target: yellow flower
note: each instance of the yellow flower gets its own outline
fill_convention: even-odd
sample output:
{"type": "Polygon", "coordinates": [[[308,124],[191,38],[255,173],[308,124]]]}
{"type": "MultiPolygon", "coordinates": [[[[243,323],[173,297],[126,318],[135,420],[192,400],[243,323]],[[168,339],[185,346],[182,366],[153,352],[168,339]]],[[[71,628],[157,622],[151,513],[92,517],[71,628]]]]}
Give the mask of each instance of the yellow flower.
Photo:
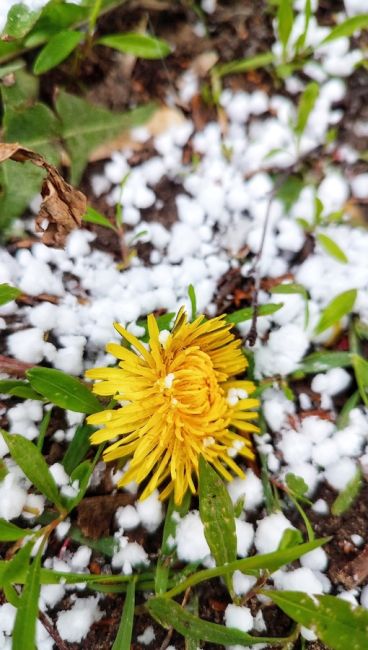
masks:
{"type": "Polygon", "coordinates": [[[174,490],[175,503],[180,504],[188,487],[195,494],[194,478],[197,474],[200,454],[227,480],[234,478],[229,470],[242,478],[243,472],[233,459],[237,453],[249,458],[254,457],[248,434],[259,430],[252,422],[258,415],[253,409],[259,405],[258,400],[247,397],[255,388],[253,382],[233,378],[246,370],[247,362],[240,348],[240,341],[235,338],[224,316],[206,320],[203,315],[189,323],[185,311],[181,309],[176,318],[172,332],[160,332],[153,314],[148,317],[149,348],[118,324],[114,326],[132,349],[113,343],[107,345],[107,351],[120,360],[119,368],[98,368],[87,371],[87,377],[98,380],[93,389],[97,395],[112,396],[123,404],[120,409],[103,411],[89,416],[88,423],[104,427],[92,435],[91,441],[96,444],[113,439],[117,440],[104,451],[104,461],[130,457],[129,468],[118,485],[123,486],[134,480],[139,484],[149,478],[141,497],[145,498],[164,483],[160,497],[164,499],[174,490]]]}

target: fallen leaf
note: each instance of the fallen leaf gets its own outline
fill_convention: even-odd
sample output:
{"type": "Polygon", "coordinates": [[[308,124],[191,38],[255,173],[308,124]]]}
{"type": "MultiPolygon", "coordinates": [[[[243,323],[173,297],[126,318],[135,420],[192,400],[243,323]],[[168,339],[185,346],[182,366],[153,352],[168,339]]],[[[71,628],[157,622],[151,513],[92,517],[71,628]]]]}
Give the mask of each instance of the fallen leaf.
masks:
{"type": "Polygon", "coordinates": [[[131,494],[119,493],[115,495],[108,495],[88,497],[83,499],[77,508],[77,524],[83,534],[87,537],[95,539],[109,535],[114,516],[118,507],[124,506],[134,503],[134,498],[131,494]]]}
{"type": "Polygon", "coordinates": [[[36,218],[36,231],[43,233],[42,242],[48,246],[63,247],[67,236],[70,232],[81,225],[82,217],[86,210],[87,200],[83,193],[75,189],[64,180],[56,168],[50,164],[39,154],[16,143],[0,143],[0,163],[10,159],[19,162],[30,162],[37,166],[46,170],[47,174],[41,190],[42,200],[40,211],[36,218]]]}

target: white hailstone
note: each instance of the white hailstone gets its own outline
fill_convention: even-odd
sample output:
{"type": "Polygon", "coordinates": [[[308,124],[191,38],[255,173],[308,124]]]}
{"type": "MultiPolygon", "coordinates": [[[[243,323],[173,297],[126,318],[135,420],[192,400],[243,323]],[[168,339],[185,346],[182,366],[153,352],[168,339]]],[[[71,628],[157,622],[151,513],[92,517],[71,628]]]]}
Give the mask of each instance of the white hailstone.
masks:
{"type": "Polygon", "coordinates": [[[115,513],[116,521],[117,525],[124,530],[130,530],[136,528],[140,523],[140,518],[136,509],[133,505],[126,505],[128,506],[119,507],[115,513]]]}
{"type": "Polygon", "coordinates": [[[254,530],[252,525],[248,522],[243,521],[239,519],[236,519],[236,526],[237,548],[237,556],[243,558],[247,556],[252,545],[254,538],[254,530]]]}
{"type": "Polygon", "coordinates": [[[306,567],[312,570],[323,571],[327,568],[328,564],[328,557],[326,553],[323,548],[317,548],[307,553],[300,558],[300,562],[303,567],[306,567]]]}
{"type": "Polygon", "coordinates": [[[249,469],[247,471],[245,479],[237,478],[234,479],[227,484],[227,488],[234,505],[240,498],[244,497],[244,509],[247,511],[252,511],[262,504],[264,496],[262,484],[261,480],[255,475],[253,471],[249,469]]]}
{"type": "Polygon", "coordinates": [[[312,570],[306,567],[303,567],[292,571],[287,571],[279,570],[272,575],[272,578],[277,589],[291,591],[301,591],[307,594],[323,594],[323,585],[316,577],[312,570]]]}
{"type": "Polygon", "coordinates": [[[157,489],[151,495],[144,500],[136,502],[136,510],[142,524],[150,533],[154,532],[160,524],[163,518],[163,510],[162,503],[159,499],[159,494],[157,489]]]}
{"type": "Polygon", "coordinates": [[[255,545],[258,552],[263,554],[275,551],[278,547],[285,530],[290,529],[296,529],[281,511],[267,516],[263,519],[258,521],[255,537],[255,545]]]}
{"type": "Polygon", "coordinates": [[[240,630],[244,632],[249,632],[253,627],[254,622],[253,617],[249,608],[247,607],[243,607],[231,604],[226,607],[224,614],[225,623],[226,627],[235,628],[240,630]]]}
{"type": "Polygon", "coordinates": [[[289,464],[306,461],[310,459],[312,452],[312,444],[308,437],[295,431],[291,430],[283,433],[282,438],[278,446],[282,452],[285,462],[289,464]]]}
{"type": "Polygon", "coordinates": [[[247,594],[257,581],[256,577],[245,574],[238,570],[236,570],[233,575],[233,586],[234,590],[237,595],[242,595],[247,594]]]}
{"type": "Polygon", "coordinates": [[[64,611],[60,611],[57,616],[56,627],[61,638],[71,643],[80,643],[87,635],[92,624],[100,619],[103,615],[98,606],[99,597],[92,597],[81,599],[76,599],[71,609],[64,611]]]}
{"type": "Polygon", "coordinates": [[[199,515],[198,511],[190,511],[178,524],[176,530],[176,535],[177,555],[179,560],[183,560],[187,562],[191,562],[202,561],[210,555],[210,550],[204,535],[204,527],[199,515]]]}
{"type": "Polygon", "coordinates": [[[355,462],[349,458],[343,458],[332,464],[328,466],[325,472],[325,477],[327,481],[334,489],[338,491],[342,491],[352,479],[355,475],[357,467],[355,462]]]}

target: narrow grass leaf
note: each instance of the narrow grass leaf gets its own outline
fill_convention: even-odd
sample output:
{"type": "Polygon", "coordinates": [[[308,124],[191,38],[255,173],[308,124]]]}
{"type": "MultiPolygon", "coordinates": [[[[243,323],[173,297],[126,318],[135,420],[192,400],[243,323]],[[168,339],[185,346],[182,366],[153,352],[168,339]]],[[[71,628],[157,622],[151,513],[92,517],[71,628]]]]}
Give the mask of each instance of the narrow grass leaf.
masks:
{"type": "Polygon", "coordinates": [[[325,251],[332,257],[338,261],[345,264],[349,261],[345,253],[335,241],[328,236],[322,233],[317,234],[317,238],[319,242],[325,251]]]}
{"type": "Polygon", "coordinates": [[[324,38],[321,44],[325,44],[342,37],[349,37],[353,35],[356,31],[364,29],[368,27],[368,14],[362,14],[349,18],[332,29],[328,35],[324,38]]]}
{"type": "Polygon", "coordinates": [[[29,541],[25,545],[21,547],[11,560],[5,561],[3,562],[0,577],[0,584],[21,584],[25,582],[28,568],[30,563],[30,559],[34,543],[33,541],[29,541]]]}
{"type": "MultiPolygon", "coordinates": [[[[230,314],[226,315],[226,320],[227,322],[235,324],[249,320],[251,320],[253,316],[254,308],[252,307],[247,307],[236,311],[230,314]]],[[[265,316],[273,314],[283,307],[283,303],[270,303],[265,305],[261,305],[257,307],[257,317],[265,316]]]]}
{"type": "Polygon", "coordinates": [[[191,306],[191,321],[195,320],[197,313],[197,303],[195,290],[193,285],[191,283],[188,288],[188,295],[190,300],[191,306]]]}
{"type": "Polygon", "coordinates": [[[116,230],[112,223],[104,216],[90,206],[88,206],[85,215],[83,215],[83,220],[87,222],[93,223],[116,231],[116,230]]]}
{"type": "Polygon", "coordinates": [[[331,511],[334,516],[341,516],[345,512],[352,506],[360,491],[362,487],[363,481],[362,472],[359,466],[353,478],[349,482],[345,488],[338,496],[332,504],[331,511]]]}
{"type": "Polygon", "coordinates": [[[271,52],[265,52],[246,59],[235,60],[225,64],[219,65],[214,68],[214,72],[220,77],[227,76],[225,75],[245,72],[266,66],[273,62],[275,58],[274,54],[271,52]]]}
{"type": "Polygon", "coordinates": [[[301,592],[279,592],[266,590],[265,594],[291,618],[298,623],[314,631],[322,642],[334,650],[367,650],[368,611],[362,607],[354,607],[349,603],[335,596],[323,595],[309,596],[301,592]]]}
{"type": "Polygon", "coordinates": [[[155,574],[155,593],[160,594],[166,592],[169,577],[170,565],[173,553],[175,549],[168,542],[169,539],[175,539],[176,533],[176,529],[178,522],[178,515],[181,519],[189,510],[191,499],[191,494],[189,490],[186,493],[180,506],[176,506],[172,495],[170,498],[167,508],[162,538],[160,554],[157,562],[155,574]]]}
{"type": "Polygon", "coordinates": [[[83,424],[77,427],[77,429],[72,440],[69,445],[63,458],[62,463],[67,474],[71,475],[73,471],[80,463],[84,458],[87,452],[90,448],[90,437],[95,430],[95,428],[89,425],[83,424]]]}
{"type": "Polygon", "coordinates": [[[45,411],[39,428],[39,435],[37,441],[37,446],[40,451],[42,450],[43,445],[44,441],[51,418],[52,410],[52,408],[49,408],[49,410],[45,411]]]}
{"type": "Polygon", "coordinates": [[[68,57],[82,40],[84,37],[84,33],[79,31],[70,31],[66,30],[58,33],[51,37],[47,44],[42,48],[35,61],[33,68],[34,74],[38,75],[43,74],[58,65],[68,57]]]}
{"type": "Polygon", "coordinates": [[[350,314],[353,310],[357,295],[357,289],[353,289],[344,292],[333,298],[323,311],[320,319],[315,329],[315,333],[319,334],[340,321],[344,316],[350,314]]]}
{"type": "Polygon", "coordinates": [[[33,532],[29,529],[24,529],[20,528],[14,524],[3,519],[0,519],[0,542],[6,542],[15,541],[23,538],[27,535],[33,532]]]}
{"type": "Polygon", "coordinates": [[[277,27],[279,38],[285,53],[287,46],[292,29],[293,23],[294,22],[293,5],[292,0],[280,0],[277,16],[277,27]]]}
{"type": "Polygon", "coordinates": [[[35,367],[27,371],[26,374],[33,388],[56,406],[81,413],[91,414],[101,410],[104,407],[88,388],[77,379],[59,370],[49,368],[35,367]]]}
{"type": "Polygon", "coordinates": [[[230,628],[203,620],[195,616],[183,608],[175,601],[163,598],[156,597],[148,600],[146,606],[150,614],[163,626],[167,628],[172,627],[185,637],[189,636],[198,638],[204,641],[225,645],[231,645],[235,644],[246,645],[251,645],[263,642],[276,643],[280,642],[280,639],[254,637],[234,628],[230,628]]]}
{"type": "Polygon", "coordinates": [[[133,577],[128,584],[125,599],[122,616],[119,626],[117,635],[113,644],[112,650],[130,650],[134,618],[135,596],[135,580],[133,577]]]}
{"type": "Polygon", "coordinates": [[[42,547],[28,568],[25,583],[17,611],[12,638],[12,647],[24,650],[34,650],[35,646],[36,626],[38,615],[38,603],[40,591],[40,575],[42,547]]]}
{"type": "Polygon", "coordinates": [[[356,354],[352,354],[352,361],[355,374],[356,381],[358,385],[360,395],[362,399],[366,406],[368,406],[368,362],[362,357],[356,354]]]}
{"type": "Polygon", "coordinates": [[[136,57],[146,59],[161,59],[167,56],[171,53],[171,48],[169,44],[162,39],[152,37],[147,35],[132,32],[130,33],[109,35],[101,38],[97,41],[97,44],[106,46],[117,50],[124,53],[130,54],[136,57]]]}
{"type": "Polygon", "coordinates": [[[315,82],[310,82],[306,87],[301,96],[299,102],[297,118],[295,127],[295,131],[296,135],[300,138],[304,132],[308,122],[309,117],[313,109],[319,94],[319,85],[315,82]]]}
{"type": "Polygon", "coordinates": [[[350,416],[350,412],[358,405],[360,398],[360,394],[358,389],[348,398],[339,414],[337,418],[336,425],[339,430],[343,429],[348,426],[350,416]]]}
{"type": "Polygon", "coordinates": [[[305,357],[302,363],[299,367],[300,371],[306,374],[312,374],[324,372],[332,368],[341,367],[345,368],[352,365],[352,356],[349,352],[331,351],[324,351],[320,352],[315,352],[305,357]]]}
{"type": "Polygon", "coordinates": [[[50,472],[47,464],[41,453],[32,442],[20,435],[16,434],[9,434],[1,429],[1,433],[12,457],[35,487],[53,503],[58,508],[63,509],[63,507],[56,484],[50,472]]]}
{"type": "Polygon", "coordinates": [[[25,381],[19,380],[0,380],[0,394],[6,394],[26,399],[39,400],[43,401],[43,397],[40,394],[33,390],[29,383],[25,381]]]}
{"type": "Polygon", "coordinates": [[[199,507],[200,517],[204,526],[204,534],[217,566],[220,566],[235,561],[237,544],[236,537],[234,510],[230,496],[223,481],[217,473],[205,459],[201,456],[199,462],[199,507]]]}

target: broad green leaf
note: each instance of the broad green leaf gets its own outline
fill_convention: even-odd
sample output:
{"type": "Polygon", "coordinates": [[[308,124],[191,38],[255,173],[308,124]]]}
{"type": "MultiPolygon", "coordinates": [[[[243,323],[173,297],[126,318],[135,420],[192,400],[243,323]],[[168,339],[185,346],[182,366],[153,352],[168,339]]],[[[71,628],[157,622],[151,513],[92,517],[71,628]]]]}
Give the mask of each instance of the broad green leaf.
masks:
{"type": "Polygon", "coordinates": [[[11,42],[1,41],[0,39],[0,63],[6,62],[9,58],[13,58],[16,54],[16,53],[21,51],[22,47],[21,43],[15,41],[11,42]]]}
{"type": "Polygon", "coordinates": [[[185,637],[189,635],[207,642],[211,642],[216,644],[227,645],[239,644],[247,646],[263,642],[270,643],[280,643],[280,638],[272,638],[254,637],[234,628],[227,627],[206,621],[195,616],[183,608],[176,602],[172,600],[160,597],[156,597],[147,601],[146,606],[150,614],[161,625],[167,628],[172,627],[185,637]]]}
{"type": "Polygon", "coordinates": [[[362,472],[359,466],[354,476],[344,489],[338,496],[333,503],[331,509],[332,514],[336,516],[340,516],[345,512],[352,506],[362,487],[362,472]]]}
{"type": "Polygon", "coordinates": [[[288,528],[289,529],[284,530],[282,537],[278,546],[278,550],[282,550],[288,548],[292,548],[303,542],[303,538],[302,534],[300,530],[288,528]]]}
{"type": "Polygon", "coordinates": [[[330,351],[323,351],[321,352],[315,352],[305,357],[299,368],[301,372],[308,374],[312,374],[324,372],[332,368],[341,367],[348,367],[352,365],[352,358],[350,352],[330,351]]]}
{"type": "Polygon", "coordinates": [[[275,55],[271,52],[266,52],[246,59],[235,60],[225,64],[218,65],[214,68],[214,72],[220,77],[230,74],[245,72],[269,65],[274,61],[275,55]]]}
{"type": "Polygon", "coordinates": [[[9,160],[0,165],[0,233],[3,233],[10,225],[13,220],[22,215],[32,199],[34,198],[41,188],[44,172],[31,163],[20,164],[14,161],[9,160]]]}
{"type": "Polygon", "coordinates": [[[258,575],[260,570],[266,570],[272,573],[287,564],[299,559],[302,555],[323,545],[331,538],[325,538],[310,541],[288,549],[267,554],[254,556],[232,562],[220,567],[209,569],[200,570],[183,580],[177,585],[164,594],[165,598],[173,598],[188,588],[215,577],[230,575],[237,570],[254,575],[258,575]]]}
{"type": "Polygon", "coordinates": [[[146,35],[132,32],[130,33],[109,35],[101,38],[97,42],[97,44],[106,46],[117,50],[121,52],[133,55],[136,57],[146,59],[162,59],[171,53],[171,47],[166,41],[146,35]]]}
{"type": "Polygon", "coordinates": [[[35,487],[51,501],[57,507],[63,509],[56,484],[50,472],[47,464],[41,453],[32,442],[20,435],[16,434],[9,434],[1,429],[1,433],[8,447],[10,453],[12,457],[35,487]]]}
{"type": "Polygon", "coordinates": [[[17,59],[17,60],[11,62],[7,64],[0,66],[0,79],[2,79],[6,76],[10,74],[12,74],[19,71],[19,70],[24,68],[26,64],[24,63],[26,62],[21,59],[17,59]]]}
{"type": "Polygon", "coordinates": [[[366,406],[368,406],[368,362],[362,357],[356,354],[352,354],[352,361],[355,374],[356,381],[358,385],[360,395],[362,399],[366,406]]]}
{"type": "Polygon", "coordinates": [[[93,223],[116,231],[116,230],[112,223],[104,216],[94,209],[88,205],[86,213],[83,216],[83,220],[87,222],[93,223]]]}
{"type": "Polygon", "coordinates": [[[328,35],[324,38],[320,45],[325,44],[342,37],[349,37],[353,35],[356,31],[364,29],[368,27],[368,14],[361,14],[349,18],[332,29],[328,35]]]}
{"type": "MultiPolygon", "coordinates": [[[[60,159],[60,153],[57,144],[60,134],[61,127],[59,121],[51,110],[44,104],[37,102],[32,106],[26,107],[22,110],[16,111],[6,111],[4,119],[5,139],[6,142],[16,142],[21,141],[23,145],[41,154],[51,163],[57,165],[60,159]]],[[[35,190],[40,192],[40,186],[35,190]]],[[[13,163],[21,167],[20,163],[13,163]]]]}
{"type": "Polygon", "coordinates": [[[0,380],[0,394],[6,394],[18,397],[25,399],[42,400],[42,396],[34,391],[28,382],[20,380],[0,380]]]}
{"type": "Polygon", "coordinates": [[[89,547],[93,550],[104,555],[111,558],[117,550],[119,545],[115,537],[101,537],[95,540],[84,536],[78,528],[73,527],[68,530],[68,536],[75,541],[82,545],[85,545],[89,547]]]}
{"type": "Polygon", "coordinates": [[[319,94],[319,85],[315,82],[310,82],[306,87],[303,92],[300,98],[299,102],[297,118],[295,128],[295,132],[299,139],[302,135],[307,125],[309,117],[313,109],[319,94]]]}
{"type": "Polygon", "coordinates": [[[15,621],[12,637],[12,647],[24,650],[34,650],[35,646],[36,626],[38,615],[38,603],[40,591],[40,577],[42,546],[36,556],[31,563],[27,572],[25,584],[20,599],[15,621]]]}
{"type": "Polygon", "coordinates": [[[39,88],[39,80],[22,67],[14,73],[14,83],[8,86],[4,85],[1,86],[1,94],[5,111],[12,111],[16,108],[20,111],[34,104],[38,98],[39,88]]]}
{"type": "Polygon", "coordinates": [[[134,618],[135,596],[135,580],[133,577],[128,584],[121,620],[119,625],[118,632],[112,647],[112,650],[130,650],[134,618]]]}
{"type": "Polygon", "coordinates": [[[22,294],[22,292],[18,289],[17,288],[5,283],[1,283],[3,284],[0,284],[0,306],[4,305],[14,300],[22,294]]]}
{"type": "Polygon", "coordinates": [[[339,245],[326,235],[320,232],[317,236],[318,241],[327,253],[338,261],[345,264],[349,261],[346,255],[339,245]]]}
{"type": "Polygon", "coordinates": [[[308,486],[302,477],[296,475],[292,473],[287,473],[285,479],[286,484],[289,489],[294,495],[296,497],[302,497],[306,494],[308,490],[308,486]]]}
{"type": "MultiPolygon", "coordinates": [[[[200,455],[199,464],[199,507],[200,517],[204,526],[204,534],[217,566],[221,566],[236,560],[236,551],[237,547],[234,510],[233,505],[227,489],[223,481],[217,473],[204,458],[200,455]]],[[[229,586],[231,586],[231,578],[229,577],[229,586]]]]}
{"type": "Polygon", "coordinates": [[[24,3],[17,3],[9,8],[6,22],[3,33],[15,39],[19,39],[25,36],[33,26],[37,19],[40,13],[39,11],[32,11],[24,3]]]}
{"type": "Polygon", "coordinates": [[[283,283],[271,288],[270,293],[275,294],[297,294],[301,295],[304,299],[305,303],[305,327],[307,327],[309,320],[308,292],[306,290],[302,285],[295,283],[283,283]]]}
{"type": "Polygon", "coordinates": [[[0,542],[14,541],[22,539],[27,535],[32,534],[32,531],[28,529],[23,529],[3,519],[0,519],[0,542]]]}
{"type": "Polygon", "coordinates": [[[81,413],[91,414],[103,409],[102,405],[89,389],[77,379],[59,370],[49,368],[35,367],[27,371],[26,375],[33,388],[56,406],[81,413]]]}
{"type": "Polygon", "coordinates": [[[56,99],[56,109],[62,123],[62,136],[71,158],[71,181],[74,186],[78,184],[88,160],[90,153],[103,143],[109,142],[122,132],[146,122],[153,114],[155,106],[151,104],[123,113],[115,113],[108,110],[91,104],[79,97],[61,91],[56,99]]]}
{"type": "Polygon", "coordinates": [[[155,593],[159,595],[166,591],[169,577],[170,563],[174,549],[168,542],[169,539],[175,539],[176,529],[178,522],[178,515],[181,519],[189,510],[191,499],[191,494],[189,490],[186,493],[180,506],[176,506],[172,495],[170,498],[167,508],[162,538],[160,553],[156,566],[155,577],[155,593]]]}
{"type": "Polygon", "coordinates": [[[284,53],[285,53],[289,39],[292,30],[294,19],[293,8],[293,4],[292,0],[280,0],[277,16],[277,28],[279,37],[284,53]]]}
{"type": "Polygon", "coordinates": [[[265,594],[291,618],[298,623],[314,631],[322,642],[334,650],[367,650],[368,611],[361,607],[354,607],[343,599],[327,595],[317,595],[309,596],[301,592],[279,592],[266,590],[265,594]]]}
{"type": "MultiPolygon", "coordinates": [[[[254,309],[253,307],[247,307],[236,311],[230,314],[226,315],[226,322],[237,324],[252,319],[253,315],[254,309]]],[[[268,303],[270,304],[261,305],[257,307],[257,317],[271,315],[276,312],[283,307],[283,303],[268,303]]]]}
{"type": "Polygon", "coordinates": [[[56,0],[46,4],[43,8],[40,16],[31,31],[27,36],[24,43],[27,48],[31,48],[44,43],[54,35],[82,21],[88,17],[88,8],[69,3],[62,3],[56,0]]]}
{"type": "Polygon", "coordinates": [[[289,212],[292,206],[297,200],[305,184],[302,178],[294,175],[290,175],[289,177],[282,182],[282,178],[280,178],[281,184],[277,190],[277,185],[275,188],[277,198],[281,200],[285,207],[286,212],[289,212]]]}
{"type": "Polygon", "coordinates": [[[90,447],[90,437],[95,430],[95,428],[86,424],[81,424],[77,429],[65,453],[62,463],[67,474],[71,475],[74,470],[84,458],[90,447]]]}
{"type": "Polygon", "coordinates": [[[344,316],[350,314],[353,310],[357,295],[357,289],[353,289],[344,292],[333,298],[323,311],[320,319],[315,329],[315,333],[319,334],[340,321],[344,316]]]}
{"type": "Polygon", "coordinates": [[[80,43],[84,37],[83,32],[77,31],[66,30],[58,33],[51,37],[48,42],[39,53],[35,61],[33,68],[33,72],[38,75],[42,74],[55,67],[67,58],[80,43]]]}
{"type": "Polygon", "coordinates": [[[3,561],[3,569],[0,576],[0,584],[20,584],[25,582],[28,568],[32,551],[34,545],[34,541],[28,541],[25,545],[20,548],[10,561],[3,561]]]}

